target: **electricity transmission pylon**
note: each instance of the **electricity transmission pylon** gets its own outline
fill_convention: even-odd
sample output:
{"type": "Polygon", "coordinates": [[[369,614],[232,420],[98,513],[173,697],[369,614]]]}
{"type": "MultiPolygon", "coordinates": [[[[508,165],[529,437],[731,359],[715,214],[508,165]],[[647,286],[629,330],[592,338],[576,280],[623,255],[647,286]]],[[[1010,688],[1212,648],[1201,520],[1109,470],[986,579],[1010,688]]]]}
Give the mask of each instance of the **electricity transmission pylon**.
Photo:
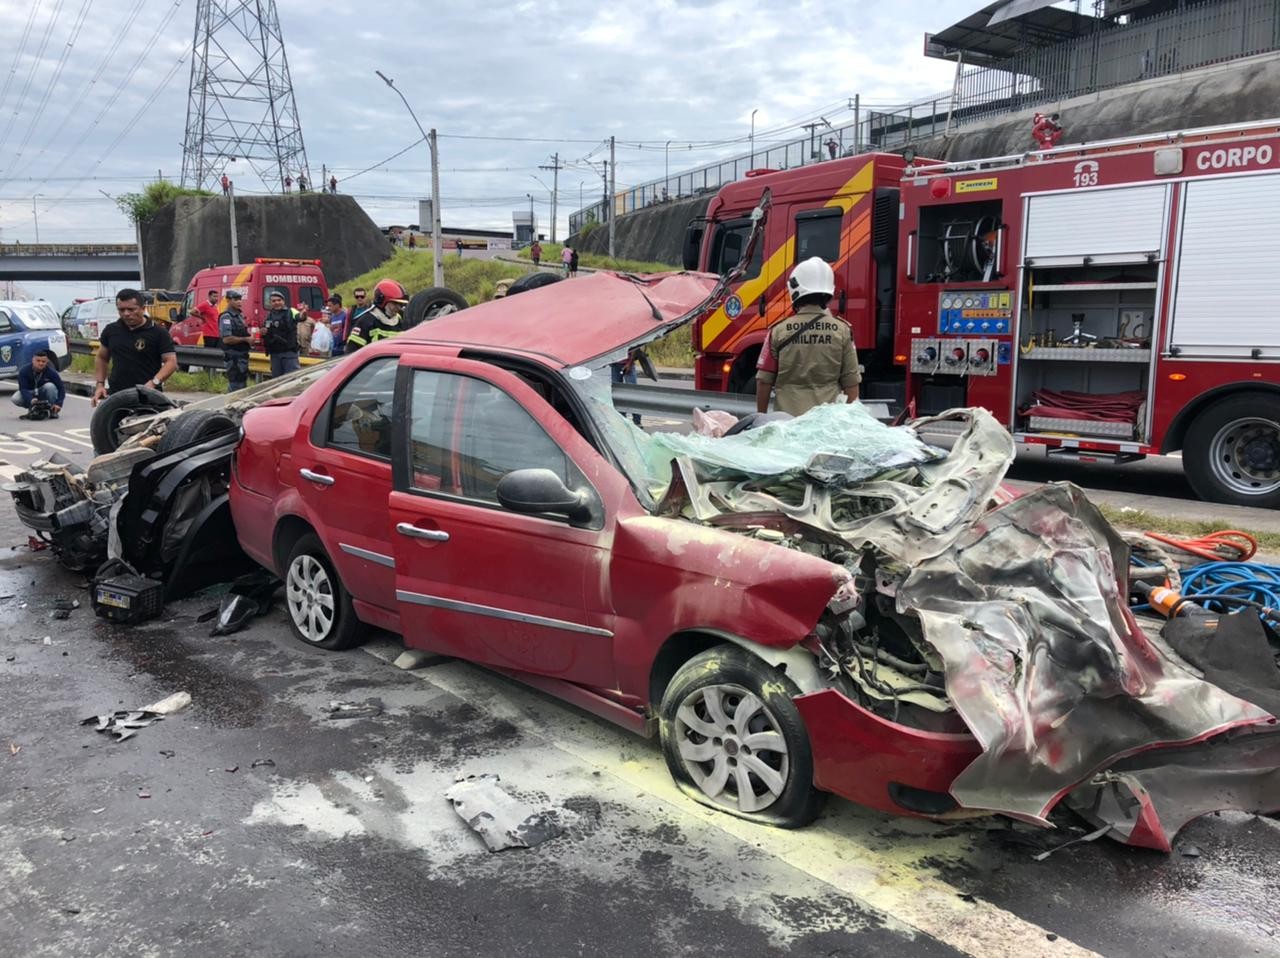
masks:
{"type": "Polygon", "coordinates": [[[182,186],[214,189],[222,174],[247,173],[245,166],[231,166],[232,161],[244,161],[270,190],[284,190],[287,177],[297,181],[301,173],[311,181],[275,0],[198,0],[183,157],[182,186]]]}

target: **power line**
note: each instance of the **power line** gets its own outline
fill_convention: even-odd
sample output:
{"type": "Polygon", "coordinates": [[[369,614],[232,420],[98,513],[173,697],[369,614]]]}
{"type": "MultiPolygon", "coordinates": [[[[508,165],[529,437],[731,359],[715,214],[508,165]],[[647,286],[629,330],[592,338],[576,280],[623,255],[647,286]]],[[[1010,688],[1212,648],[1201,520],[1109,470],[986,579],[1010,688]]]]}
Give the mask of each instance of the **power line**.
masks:
{"type": "Polygon", "coordinates": [[[94,0],[84,0],[73,26],[68,41],[64,45],[50,81],[28,124],[26,132],[14,156],[14,162],[20,160],[24,153],[65,68],[94,0]]]}
{"type": "Polygon", "coordinates": [[[142,67],[155,44],[180,8],[184,0],[174,0],[166,13],[159,21],[140,54],[135,57],[130,68],[120,80],[108,101],[98,113],[83,135],[72,148],[64,152],[62,157],[50,172],[50,176],[55,175],[65,164],[68,158],[76,154],[108,112],[115,104],[138,71],[142,67]]]}
{"type": "Polygon", "coordinates": [[[24,29],[22,36],[16,46],[13,65],[7,75],[3,86],[0,90],[0,106],[4,105],[13,77],[17,74],[18,67],[30,36],[31,30],[41,5],[41,0],[33,0],[24,29]]]}
{"type": "Polygon", "coordinates": [[[49,41],[65,0],[57,0],[51,13],[48,26],[46,27],[37,51],[28,70],[21,90],[18,94],[14,109],[0,136],[0,154],[2,152],[24,103],[49,41]]]}
{"type": "Polygon", "coordinates": [[[27,164],[28,168],[45,154],[66,127],[71,118],[78,114],[91,90],[115,59],[116,54],[126,38],[131,35],[131,29],[147,0],[136,0],[135,4],[119,28],[115,30],[115,38],[90,77],[69,101],[67,111],[55,129],[42,145],[35,156],[27,164]]]}

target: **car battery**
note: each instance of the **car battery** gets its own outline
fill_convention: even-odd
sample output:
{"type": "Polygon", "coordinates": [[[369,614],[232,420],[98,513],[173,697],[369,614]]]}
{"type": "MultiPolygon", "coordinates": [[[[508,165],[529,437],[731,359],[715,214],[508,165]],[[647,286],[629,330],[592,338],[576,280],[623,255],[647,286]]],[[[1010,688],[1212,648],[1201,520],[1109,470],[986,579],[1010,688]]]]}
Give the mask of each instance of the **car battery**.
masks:
{"type": "Polygon", "coordinates": [[[95,579],[91,594],[92,607],[96,615],[117,623],[136,623],[158,616],[163,608],[164,586],[161,582],[134,574],[123,573],[95,579]]]}

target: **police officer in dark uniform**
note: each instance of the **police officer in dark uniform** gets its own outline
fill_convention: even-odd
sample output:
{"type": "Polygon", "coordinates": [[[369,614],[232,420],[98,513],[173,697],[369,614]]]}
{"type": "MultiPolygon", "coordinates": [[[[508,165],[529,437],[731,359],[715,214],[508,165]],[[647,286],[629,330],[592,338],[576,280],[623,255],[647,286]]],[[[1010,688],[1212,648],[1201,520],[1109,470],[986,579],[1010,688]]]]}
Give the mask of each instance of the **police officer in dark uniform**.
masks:
{"type": "Polygon", "coordinates": [[[228,382],[228,393],[245,388],[247,383],[249,356],[251,341],[249,330],[241,311],[242,295],[238,290],[228,290],[225,295],[227,300],[227,308],[219,318],[219,329],[224,357],[224,366],[228,382]]]}

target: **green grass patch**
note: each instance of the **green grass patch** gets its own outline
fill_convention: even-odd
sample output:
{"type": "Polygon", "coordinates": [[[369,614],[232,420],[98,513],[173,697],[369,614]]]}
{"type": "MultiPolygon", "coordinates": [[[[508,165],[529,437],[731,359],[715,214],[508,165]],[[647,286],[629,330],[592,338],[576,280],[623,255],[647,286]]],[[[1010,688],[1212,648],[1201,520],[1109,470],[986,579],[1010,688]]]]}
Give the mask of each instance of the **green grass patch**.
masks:
{"type": "MultiPolygon", "coordinates": [[[[1219,530],[1235,528],[1235,524],[1224,519],[1192,519],[1176,518],[1128,508],[1097,504],[1099,510],[1110,523],[1118,528],[1129,530],[1158,532],[1182,538],[1194,538],[1219,530]]],[[[1243,529],[1258,541],[1260,550],[1273,553],[1280,552],[1280,533],[1243,529]]]]}
{"type": "MultiPolygon", "coordinates": [[[[349,307],[354,302],[352,291],[359,286],[371,291],[378,281],[389,277],[401,283],[410,295],[433,286],[433,255],[429,251],[411,250],[400,248],[376,268],[351,280],[333,287],[332,291],[342,295],[344,306],[349,307]]],[[[497,280],[515,278],[525,274],[528,270],[510,263],[445,255],[443,259],[445,286],[463,295],[472,306],[491,299],[497,280]]]]}
{"type": "Polygon", "coordinates": [[[647,347],[648,356],[656,366],[690,369],[694,366],[694,358],[691,340],[692,324],[688,323],[667,336],[654,342],[647,347]]]}

